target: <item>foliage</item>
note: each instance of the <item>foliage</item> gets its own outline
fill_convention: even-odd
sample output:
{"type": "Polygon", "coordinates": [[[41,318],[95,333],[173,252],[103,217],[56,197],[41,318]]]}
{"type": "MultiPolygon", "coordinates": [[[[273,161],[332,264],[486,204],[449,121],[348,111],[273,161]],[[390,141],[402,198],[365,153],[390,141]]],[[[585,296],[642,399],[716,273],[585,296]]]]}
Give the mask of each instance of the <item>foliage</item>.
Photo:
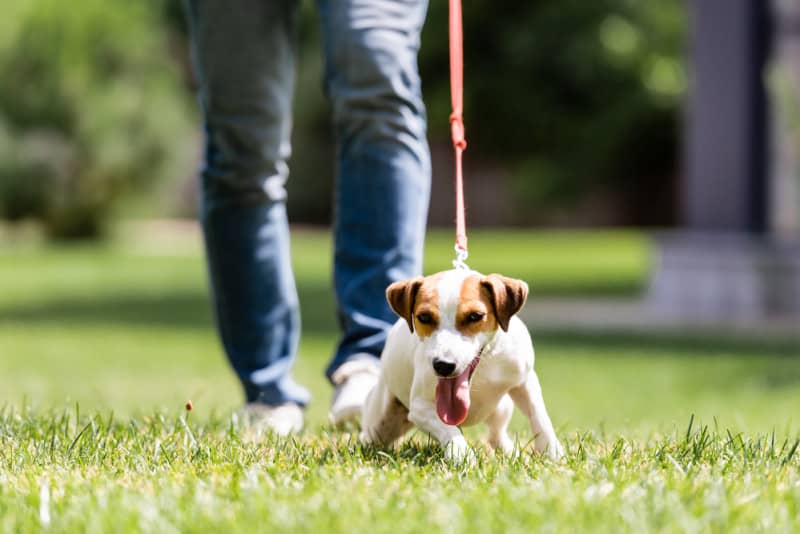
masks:
{"type": "Polygon", "coordinates": [[[101,232],[105,217],[122,191],[147,185],[186,166],[191,127],[189,98],[181,84],[180,75],[169,56],[167,38],[157,2],[127,2],[123,0],[82,0],[64,3],[53,0],[11,0],[0,23],[0,216],[12,220],[29,217],[43,220],[50,234],[61,237],[93,236],[101,232]]]}
{"type": "MultiPolygon", "coordinates": [[[[634,0],[541,0],[499,6],[487,0],[477,0],[464,5],[465,67],[465,119],[470,151],[480,158],[502,159],[516,177],[516,185],[523,198],[528,220],[533,207],[573,203],[589,192],[606,189],[630,196],[662,189],[675,175],[679,100],[685,88],[682,49],[686,20],[681,1],[645,2],[634,0]]],[[[449,112],[448,52],[446,34],[447,2],[431,3],[420,63],[431,117],[446,117],[449,112]]],[[[433,136],[445,138],[447,122],[432,121],[433,136]]]]}
{"type": "MultiPolygon", "coordinates": [[[[645,2],[634,0],[543,0],[499,7],[485,0],[464,4],[466,119],[468,139],[467,166],[482,162],[499,166],[512,177],[517,222],[532,222],[544,208],[573,205],[588,195],[609,191],[630,210],[645,205],[649,207],[631,215],[631,222],[669,222],[677,149],[679,100],[685,87],[681,48],[687,19],[679,1],[645,2]]],[[[50,0],[10,0],[0,21],[0,216],[12,220],[28,217],[44,220],[53,235],[95,235],[122,193],[164,180],[175,181],[189,174],[197,126],[191,92],[184,88],[173,55],[186,67],[185,24],[179,0],[83,0],[67,3],[50,0]]],[[[296,121],[289,210],[294,221],[324,223],[330,220],[333,158],[330,135],[329,109],[320,92],[321,60],[318,14],[311,3],[300,3],[296,121]]],[[[446,29],[447,3],[431,2],[422,42],[420,65],[433,145],[448,143],[449,87],[446,29]]]]}

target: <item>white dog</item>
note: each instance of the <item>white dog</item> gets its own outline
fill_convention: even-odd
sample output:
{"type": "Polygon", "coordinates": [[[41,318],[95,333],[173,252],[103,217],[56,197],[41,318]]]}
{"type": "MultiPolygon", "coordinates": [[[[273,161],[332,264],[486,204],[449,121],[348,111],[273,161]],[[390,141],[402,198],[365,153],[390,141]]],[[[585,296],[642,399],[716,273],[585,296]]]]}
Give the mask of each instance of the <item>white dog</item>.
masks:
{"type": "Polygon", "coordinates": [[[515,403],[528,419],[535,437],[535,450],[557,459],[564,454],[546,410],[539,381],[533,369],[534,353],[529,331],[516,316],[527,298],[528,288],[524,282],[493,274],[486,276],[462,268],[394,283],[387,288],[387,298],[392,308],[401,318],[391,329],[381,359],[381,370],[379,380],[368,396],[362,411],[362,442],[389,445],[402,436],[414,425],[432,435],[444,448],[448,458],[460,460],[472,454],[459,428],[485,422],[489,431],[489,445],[508,453],[513,452],[514,446],[506,431],[515,403]]]}

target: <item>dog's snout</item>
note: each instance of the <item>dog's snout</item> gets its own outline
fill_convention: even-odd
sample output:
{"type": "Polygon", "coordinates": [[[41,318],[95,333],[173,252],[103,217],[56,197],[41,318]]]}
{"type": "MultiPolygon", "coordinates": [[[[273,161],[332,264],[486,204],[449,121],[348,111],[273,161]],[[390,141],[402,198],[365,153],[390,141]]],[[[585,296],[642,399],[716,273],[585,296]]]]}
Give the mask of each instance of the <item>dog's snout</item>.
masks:
{"type": "Polygon", "coordinates": [[[456,367],[456,363],[437,358],[433,359],[433,368],[437,375],[444,377],[450,376],[454,371],[456,367]]]}

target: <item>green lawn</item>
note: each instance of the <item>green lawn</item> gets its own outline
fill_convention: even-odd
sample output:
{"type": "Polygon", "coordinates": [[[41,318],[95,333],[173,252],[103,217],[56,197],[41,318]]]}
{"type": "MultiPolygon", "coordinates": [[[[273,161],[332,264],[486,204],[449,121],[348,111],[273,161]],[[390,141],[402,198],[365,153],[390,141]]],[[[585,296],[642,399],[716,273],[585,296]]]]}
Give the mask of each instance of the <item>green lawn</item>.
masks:
{"type": "MultiPolygon", "coordinates": [[[[230,529],[265,531],[269,528],[334,531],[635,531],[788,531],[800,527],[800,454],[792,453],[800,431],[800,346],[792,339],[734,339],[722,336],[542,331],[531,325],[537,350],[537,366],[553,421],[571,453],[566,463],[556,464],[525,454],[511,463],[483,455],[474,470],[448,467],[419,433],[397,452],[361,450],[347,433],[338,433],[323,425],[331,391],[321,373],[336,338],[330,282],[330,242],[326,232],[296,231],[293,250],[305,326],[295,375],[315,393],[304,433],[295,440],[251,442],[241,435],[230,413],[242,403],[238,387],[221,354],[209,311],[202,254],[195,234],[131,232],[105,245],[54,246],[0,238],[0,481],[0,532],[39,529],[42,494],[50,495],[51,530],[96,531],[139,529],[157,532],[230,529]],[[195,406],[185,425],[183,407],[189,398],[195,406]]],[[[650,261],[649,242],[635,232],[576,233],[474,232],[470,235],[471,267],[524,278],[530,284],[532,302],[540,295],[633,295],[644,286],[650,261]]],[[[448,231],[429,236],[426,270],[446,269],[452,257],[452,237],[448,231]]],[[[522,445],[530,439],[521,420],[512,423],[522,445]]],[[[478,444],[482,429],[467,433],[478,444]]]]}

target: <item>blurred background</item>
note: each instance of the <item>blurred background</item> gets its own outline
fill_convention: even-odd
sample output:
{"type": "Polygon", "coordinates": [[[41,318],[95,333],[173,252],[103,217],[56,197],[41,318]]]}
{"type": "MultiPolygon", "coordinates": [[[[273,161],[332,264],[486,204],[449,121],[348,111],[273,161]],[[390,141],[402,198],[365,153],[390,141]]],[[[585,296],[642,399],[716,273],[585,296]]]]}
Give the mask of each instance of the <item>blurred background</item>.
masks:
{"type": "MultiPolygon", "coordinates": [[[[742,428],[797,430],[790,416],[800,405],[800,7],[790,0],[661,0],[539,0],[507,6],[478,0],[464,4],[466,188],[472,267],[524,278],[533,290],[524,316],[537,336],[542,378],[555,420],[569,430],[599,427],[659,430],[688,421],[691,414],[742,428]]],[[[201,245],[194,219],[198,203],[197,178],[203,140],[194,93],[182,5],[179,0],[7,0],[0,31],[0,404],[49,407],[72,403],[122,413],[179,407],[190,396],[201,413],[223,413],[240,402],[238,389],[218,347],[209,310],[201,245]]],[[[322,423],[329,393],[320,374],[337,335],[330,286],[330,235],[333,152],[328,104],[322,96],[319,21],[313,1],[300,2],[297,86],[288,207],[294,227],[294,256],[305,326],[297,374],[317,392],[311,422],[322,423]]],[[[419,60],[427,109],[434,172],[426,271],[448,268],[452,249],[452,162],[446,2],[431,2],[419,60]]]]}
{"type": "MultiPolygon", "coordinates": [[[[604,0],[585,7],[584,2],[541,1],[498,11],[490,2],[476,2],[465,9],[466,115],[470,146],[467,155],[471,225],[671,225],[677,221],[676,184],[679,169],[680,103],[686,89],[685,42],[687,16],[682,2],[670,0],[652,5],[624,0],[604,0]]],[[[95,237],[118,217],[193,217],[197,203],[195,177],[202,143],[191,78],[182,3],[178,0],[107,3],[99,0],[83,0],[71,7],[47,0],[14,0],[2,25],[0,92],[2,147],[0,162],[2,213],[5,220],[38,219],[52,237],[95,237]]],[[[328,106],[322,95],[319,23],[313,1],[300,3],[299,64],[290,203],[291,218],[295,223],[329,224],[331,216],[332,150],[328,106]]],[[[430,139],[435,160],[436,188],[430,223],[448,226],[452,220],[451,150],[448,120],[450,105],[446,4],[432,2],[419,59],[430,120],[430,139]]]]}

